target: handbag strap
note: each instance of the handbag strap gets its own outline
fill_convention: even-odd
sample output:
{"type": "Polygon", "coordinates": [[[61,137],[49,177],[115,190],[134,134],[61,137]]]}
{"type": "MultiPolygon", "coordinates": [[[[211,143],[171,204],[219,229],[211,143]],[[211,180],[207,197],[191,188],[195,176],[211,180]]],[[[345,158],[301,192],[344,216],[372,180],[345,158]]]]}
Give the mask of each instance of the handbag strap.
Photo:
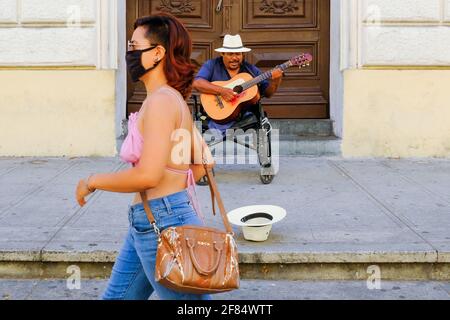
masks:
{"type": "MultiPolygon", "coordinates": [[[[222,219],[224,225],[227,233],[234,235],[231,225],[228,219],[227,213],[226,211],[212,171],[207,165],[207,162],[204,156],[204,145],[202,140],[202,159],[208,182],[210,189],[211,196],[214,215],[215,215],[215,202],[217,202],[222,219]]],[[[156,225],[156,221],[149,205],[147,196],[145,192],[140,192],[141,197],[143,202],[143,206],[149,221],[155,230],[158,236],[160,235],[160,231],[156,225]]]]}
{"type": "Polygon", "coordinates": [[[146,193],[147,192],[140,192],[141,197],[143,201],[143,206],[147,216],[150,223],[153,227],[156,234],[157,234],[159,238],[161,234],[160,231],[160,230],[157,226],[156,221],[150,207],[148,203],[148,199],[146,193]]]}
{"type": "Polygon", "coordinates": [[[217,202],[222,218],[223,222],[224,225],[227,233],[232,234],[233,234],[232,228],[230,223],[228,219],[227,213],[226,211],[219,191],[213,174],[211,169],[207,167],[207,163],[204,163],[204,167],[206,172],[208,182],[210,186],[211,197],[213,205],[213,209],[214,207],[214,203],[217,202]]]}

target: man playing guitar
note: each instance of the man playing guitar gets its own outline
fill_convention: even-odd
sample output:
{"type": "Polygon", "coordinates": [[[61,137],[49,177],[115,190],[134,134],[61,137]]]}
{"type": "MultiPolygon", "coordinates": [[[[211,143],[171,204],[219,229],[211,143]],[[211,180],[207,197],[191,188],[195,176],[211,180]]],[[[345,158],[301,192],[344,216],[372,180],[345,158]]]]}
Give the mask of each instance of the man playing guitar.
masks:
{"type": "MultiPolygon", "coordinates": [[[[231,79],[241,73],[248,73],[254,77],[256,77],[262,74],[261,70],[244,60],[244,53],[252,50],[248,48],[244,48],[240,35],[233,36],[225,35],[223,47],[215,50],[221,53],[221,57],[207,61],[202,67],[195,78],[193,88],[203,94],[211,94],[221,96],[225,101],[230,102],[234,99],[237,94],[231,89],[216,85],[211,82],[218,81],[226,81],[231,79]]],[[[259,91],[260,95],[269,98],[275,94],[281,83],[283,71],[279,69],[275,69],[272,73],[272,77],[271,81],[265,80],[259,84],[259,91]]],[[[211,119],[208,124],[210,129],[218,129],[223,133],[234,125],[237,119],[231,121],[227,123],[218,123],[211,119]]],[[[248,115],[250,111],[257,111],[256,106],[252,105],[241,111],[244,117],[248,115]]]]}

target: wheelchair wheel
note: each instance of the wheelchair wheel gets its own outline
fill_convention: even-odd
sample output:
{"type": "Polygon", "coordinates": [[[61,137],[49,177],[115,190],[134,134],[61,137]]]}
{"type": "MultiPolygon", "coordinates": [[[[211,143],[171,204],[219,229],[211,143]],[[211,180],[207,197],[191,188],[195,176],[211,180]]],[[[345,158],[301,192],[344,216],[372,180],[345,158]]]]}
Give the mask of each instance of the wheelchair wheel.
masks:
{"type": "Polygon", "coordinates": [[[275,175],[272,169],[272,152],[271,137],[271,133],[263,129],[262,128],[257,136],[257,150],[259,161],[261,168],[260,177],[261,181],[264,185],[268,185],[272,183],[275,177],[275,175]]]}
{"type": "Polygon", "coordinates": [[[272,152],[271,133],[263,129],[260,129],[257,134],[256,136],[257,140],[257,149],[258,159],[261,167],[270,167],[272,162],[271,160],[272,152]]]}
{"type": "Polygon", "coordinates": [[[261,173],[260,177],[261,181],[264,185],[268,185],[272,183],[275,177],[274,175],[262,175],[261,173]]]}

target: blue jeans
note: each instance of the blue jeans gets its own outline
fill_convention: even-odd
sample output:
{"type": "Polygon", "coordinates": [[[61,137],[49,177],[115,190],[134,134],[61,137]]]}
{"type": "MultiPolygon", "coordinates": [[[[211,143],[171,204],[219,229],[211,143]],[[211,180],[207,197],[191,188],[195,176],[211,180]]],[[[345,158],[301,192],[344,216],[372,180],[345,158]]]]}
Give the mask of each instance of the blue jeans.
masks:
{"type": "MultiPolygon", "coordinates": [[[[163,286],[155,281],[155,267],[158,238],[153,229],[148,219],[142,204],[129,206],[129,217],[130,227],[123,246],[115,262],[107,288],[103,296],[102,300],[148,300],[154,291],[159,298],[165,300],[211,300],[210,295],[187,294],[174,291],[163,286]]],[[[202,225],[189,200],[187,191],[148,201],[158,226],[162,231],[168,227],[186,225],[202,225]]]]}

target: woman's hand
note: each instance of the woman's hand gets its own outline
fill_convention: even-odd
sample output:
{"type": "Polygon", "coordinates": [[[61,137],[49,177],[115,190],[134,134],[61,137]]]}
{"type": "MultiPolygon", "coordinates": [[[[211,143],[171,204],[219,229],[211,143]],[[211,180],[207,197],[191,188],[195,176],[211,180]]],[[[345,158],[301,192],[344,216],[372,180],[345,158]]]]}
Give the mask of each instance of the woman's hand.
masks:
{"type": "Polygon", "coordinates": [[[86,197],[93,192],[88,189],[88,185],[86,179],[85,181],[84,179],[79,181],[76,191],[76,197],[77,201],[82,208],[86,203],[85,197],[86,197]]]}

